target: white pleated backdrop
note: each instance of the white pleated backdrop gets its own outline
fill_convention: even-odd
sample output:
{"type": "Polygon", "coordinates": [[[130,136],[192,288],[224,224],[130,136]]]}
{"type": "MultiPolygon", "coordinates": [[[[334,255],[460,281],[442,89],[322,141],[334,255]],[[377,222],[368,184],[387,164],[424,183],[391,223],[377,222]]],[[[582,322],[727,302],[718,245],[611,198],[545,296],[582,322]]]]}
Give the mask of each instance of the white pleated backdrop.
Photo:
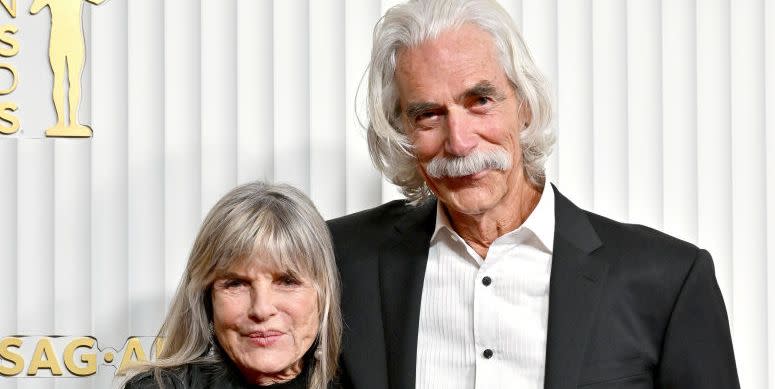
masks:
{"type": "MultiPolygon", "coordinates": [[[[373,24],[395,0],[220,0],[111,0],[98,7],[86,6],[87,57],[82,115],[95,131],[92,139],[43,139],[24,136],[0,138],[0,335],[94,335],[103,346],[120,347],[129,335],[154,335],[181,274],[192,241],[202,217],[222,194],[239,183],[257,179],[291,183],[310,195],[327,219],[370,207],[400,196],[372,167],[357,116],[365,110],[356,93],[368,60],[373,24]]],[[[775,0],[502,0],[522,30],[538,64],[554,87],[558,143],[547,170],[551,181],[579,205],[616,219],[649,225],[711,250],[730,317],[741,380],[744,389],[775,388],[775,0]]],[[[88,378],[60,379],[0,379],[0,388],[55,388],[108,387],[111,373],[88,378]]]]}

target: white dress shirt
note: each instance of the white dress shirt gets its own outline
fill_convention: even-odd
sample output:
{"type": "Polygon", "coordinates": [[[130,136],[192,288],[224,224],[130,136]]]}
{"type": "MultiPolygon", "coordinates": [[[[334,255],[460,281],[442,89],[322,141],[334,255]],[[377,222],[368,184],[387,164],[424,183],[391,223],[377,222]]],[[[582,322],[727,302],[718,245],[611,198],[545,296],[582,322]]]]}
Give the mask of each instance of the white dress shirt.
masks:
{"type": "Polygon", "coordinates": [[[497,238],[489,248],[486,258],[481,258],[453,229],[441,205],[437,206],[436,227],[432,236],[423,286],[418,336],[416,375],[416,388],[463,389],[505,388],[536,389],[543,388],[544,378],[549,296],[549,285],[555,224],[554,209],[554,194],[550,185],[546,185],[538,204],[525,222],[518,228],[497,238]]]}

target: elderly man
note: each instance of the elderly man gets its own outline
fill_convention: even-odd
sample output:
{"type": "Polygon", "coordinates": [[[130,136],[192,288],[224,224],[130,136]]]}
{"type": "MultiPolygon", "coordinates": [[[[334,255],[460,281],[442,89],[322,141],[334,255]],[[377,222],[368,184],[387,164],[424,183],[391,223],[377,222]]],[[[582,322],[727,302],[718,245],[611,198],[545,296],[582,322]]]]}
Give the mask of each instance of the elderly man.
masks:
{"type": "Polygon", "coordinates": [[[343,306],[345,322],[342,385],[358,389],[409,388],[665,388],[702,389],[739,387],[727,317],[709,253],[646,227],[621,224],[580,209],[546,183],[543,165],[554,141],[548,126],[551,114],[547,89],[511,19],[493,0],[417,0],[391,8],[376,27],[369,76],[369,148],[376,166],[409,197],[329,222],[343,279],[343,306]]]}

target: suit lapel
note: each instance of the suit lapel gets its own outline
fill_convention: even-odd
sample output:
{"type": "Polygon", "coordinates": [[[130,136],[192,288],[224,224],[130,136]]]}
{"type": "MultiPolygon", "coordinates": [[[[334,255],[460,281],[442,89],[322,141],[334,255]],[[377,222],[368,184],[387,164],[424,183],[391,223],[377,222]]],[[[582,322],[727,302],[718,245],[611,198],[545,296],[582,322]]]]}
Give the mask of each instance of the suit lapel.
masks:
{"type": "Polygon", "coordinates": [[[584,358],[584,353],[596,313],[607,272],[608,264],[599,254],[602,243],[589,221],[588,216],[563,196],[555,189],[555,216],[556,220],[550,288],[545,380],[545,389],[569,389],[577,387],[579,374],[584,358]]]}
{"type": "MultiPolygon", "coordinates": [[[[598,249],[602,243],[585,213],[563,196],[555,189],[555,230],[550,290],[545,379],[545,389],[569,389],[577,387],[586,347],[607,273],[608,263],[598,249]]],[[[422,290],[430,240],[434,228],[436,201],[430,201],[406,216],[397,224],[393,235],[379,249],[379,281],[389,384],[389,388],[411,388],[415,387],[417,340],[422,290]]]]}
{"type": "Polygon", "coordinates": [[[396,227],[394,235],[380,248],[379,273],[383,324],[387,357],[389,387],[394,388],[413,388],[415,384],[417,341],[422,290],[430,240],[435,224],[436,201],[429,201],[414,212],[410,212],[396,227]]]}

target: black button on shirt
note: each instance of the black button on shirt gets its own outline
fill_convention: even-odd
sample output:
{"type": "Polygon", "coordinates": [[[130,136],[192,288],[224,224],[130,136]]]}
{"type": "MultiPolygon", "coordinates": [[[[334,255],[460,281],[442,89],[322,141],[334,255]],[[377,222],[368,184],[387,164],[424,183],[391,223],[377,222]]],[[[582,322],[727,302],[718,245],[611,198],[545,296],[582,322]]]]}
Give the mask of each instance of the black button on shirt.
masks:
{"type": "Polygon", "coordinates": [[[483,352],[483,354],[484,358],[489,359],[493,356],[493,351],[490,349],[485,349],[483,352]]]}
{"type": "Polygon", "coordinates": [[[484,276],[482,280],[482,284],[485,286],[489,286],[490,285],[492,281],[490,277],[488,276],[484,276]]]}

